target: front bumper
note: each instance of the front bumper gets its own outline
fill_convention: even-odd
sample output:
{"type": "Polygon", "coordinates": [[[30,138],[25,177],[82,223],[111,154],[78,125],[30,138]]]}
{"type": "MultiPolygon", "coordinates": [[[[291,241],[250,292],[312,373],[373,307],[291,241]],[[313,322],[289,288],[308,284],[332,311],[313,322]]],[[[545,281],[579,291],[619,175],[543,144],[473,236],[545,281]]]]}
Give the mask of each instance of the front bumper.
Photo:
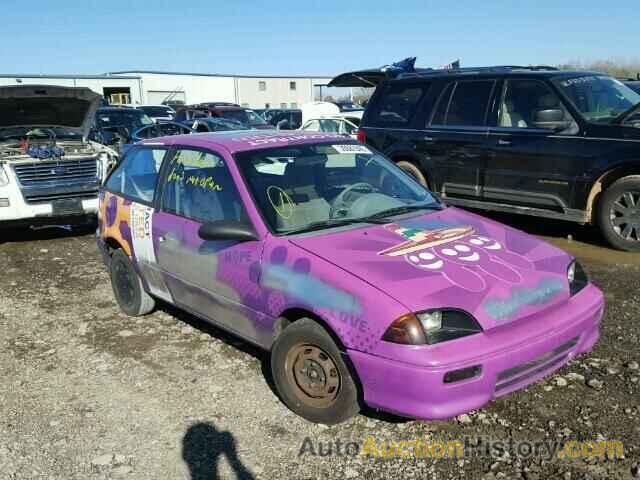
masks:
{"type": "Polygon", "coordinates": [[[25,202],[22,192],[15,183],[0,188],[0,223],[1,227],[20,225],[52,224],[75,217],[82,218],[96,215],[98,211],[98,202],[97,193],[93,196],[77,199],[77,208],[65,209],[60,200],[54,205],[55,201],[32,203],[25,202]]]}
{"type": "MultiPolygon", "coordinates": [[[[446,349],[439,348],[438,359],[427,366],[414,365],[349,349],[348,354],[360,378],[364,392],[364,400],[370,406],[411,418],[426,419],[439,419],[452,417],[481,407],[493,399],[524,387],[557,370],[576,356],[591,349],[599,337],[599,324],[603,314],[604,302],[602,292],[590,284],[564,306],[544,315],[538,315],[533,321],[549,327],[544,334],[525,338],[519,328],[513,329],[520,338],[518,344],[505,346],[509,333],[504,331],[495,334],[495,342],[487,342],[487,338],[492,336],[492,331],[451,342],[451,350],[461,346],[462,341],[469,360],[460,361],[458,354],[455,363],[447,363],[446,349]],[[443,383],[446,372],[476,366],[481,365],[481,373],[476,377],[453,383],[443,383]],[[491,351],[481,351],[488,343],[493,343],[491,351]]],[[[425,349],[421,354],[429,355],[425,349]]]]}

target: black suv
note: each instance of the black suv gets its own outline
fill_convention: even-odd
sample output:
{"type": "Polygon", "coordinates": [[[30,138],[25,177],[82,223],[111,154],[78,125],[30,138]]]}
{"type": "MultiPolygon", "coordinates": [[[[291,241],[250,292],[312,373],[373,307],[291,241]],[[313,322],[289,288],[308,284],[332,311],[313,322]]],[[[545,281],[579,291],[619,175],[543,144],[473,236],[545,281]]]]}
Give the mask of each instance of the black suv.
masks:
{"type": "Polygon", "coordinates": [[[596,72],[560,71],[551,67],[494,67],[448,70],[416,69],[412,68],[400,72],[394,68],[345,73],[333,79],[331,86],[377,87],[366,108],[359,131],[359,138],[396,161],[399,166],[446,199],[449,204],[597,224],[610,244],[623,250],[640,251],[640,117],[640,96],[615,78],[596,72]]]}

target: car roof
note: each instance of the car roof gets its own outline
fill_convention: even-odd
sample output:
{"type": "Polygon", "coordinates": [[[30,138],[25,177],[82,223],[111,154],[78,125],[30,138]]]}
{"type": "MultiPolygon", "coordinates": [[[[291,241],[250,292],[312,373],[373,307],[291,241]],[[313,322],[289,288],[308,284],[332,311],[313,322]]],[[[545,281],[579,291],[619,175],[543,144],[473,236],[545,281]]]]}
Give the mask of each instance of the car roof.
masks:
{"type": "Polygon", "coordinates": [[[320,143],[352,143],[356,141],[345,135],[317,132],[304,132],[300,131],[280,132],[269,130],[239,130],[230,131],[169,136],[144,140],[141,144],[152,145],[162,145],[171,146],[176,145],[206,148],[223,148],[232,153],[256,150],[267,148],[320,143]]]}
{"type": "Polygon", "coordinates": [[[123,107],[112,106],[108,107],[101,107],[97,109],[97,112],[121,112],[123,111],[128,112],[126,111],[132,112],[130,111],[138,112],[138,110],[134,107],[123,107]]]}

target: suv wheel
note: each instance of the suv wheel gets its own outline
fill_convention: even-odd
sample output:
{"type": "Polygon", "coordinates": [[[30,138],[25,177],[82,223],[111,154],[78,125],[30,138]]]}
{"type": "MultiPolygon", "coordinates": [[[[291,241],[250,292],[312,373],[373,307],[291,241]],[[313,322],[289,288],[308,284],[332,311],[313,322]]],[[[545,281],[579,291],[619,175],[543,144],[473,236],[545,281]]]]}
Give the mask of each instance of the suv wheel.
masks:
{"type": "Polygon", "coordinates": [[[628,251],[640,251],[640,174],[622,178],[613,183],[603,194],[598,207],[598,224],[603,235],[610,244],[616,248],[628,251]]]}
{"type": "Polygon", "coordinates": [[[128,256],[121,250],[116,250],[112,257],[110,264],[110,273],[113,292],[118,304],[123,312],[130,316],[139,316],[144,315],[152,311],[155,306],[155,301],[144,289],[140,278],[134,268],[128,256]]]}
{"type": "Polygon", "coordinates": [[[357,388],[343,359],[340,351],[331,337],[320,324],[308,318],[303,318],[286,327],[277,338],[271,353],[271,368],[274,382],[283,401],[294,413],[314,423],[335,424],[342,422],[357,414],[359,410],[357,388]]]}
{"type": "Polygon", "coordinates": [[[396,161],[396,165],[410,175],[423,186],[428,187],[428,183],[426,177],[419,167],[413,163],[409,161],[402,160],[397,162],[396,161]]]}

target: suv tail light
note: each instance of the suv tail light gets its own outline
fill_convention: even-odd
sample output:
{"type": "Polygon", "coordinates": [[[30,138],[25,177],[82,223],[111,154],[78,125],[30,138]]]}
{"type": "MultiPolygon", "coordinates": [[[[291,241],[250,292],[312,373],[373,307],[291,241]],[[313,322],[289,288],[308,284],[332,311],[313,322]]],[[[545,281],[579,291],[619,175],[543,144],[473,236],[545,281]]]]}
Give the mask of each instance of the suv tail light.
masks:
{"type": "Polygon", "coordinates": [[[364,130],[360,129],[357,132],[357,140],[364,144],[365,142],[366,144],[366,135],[364,130]]]}

